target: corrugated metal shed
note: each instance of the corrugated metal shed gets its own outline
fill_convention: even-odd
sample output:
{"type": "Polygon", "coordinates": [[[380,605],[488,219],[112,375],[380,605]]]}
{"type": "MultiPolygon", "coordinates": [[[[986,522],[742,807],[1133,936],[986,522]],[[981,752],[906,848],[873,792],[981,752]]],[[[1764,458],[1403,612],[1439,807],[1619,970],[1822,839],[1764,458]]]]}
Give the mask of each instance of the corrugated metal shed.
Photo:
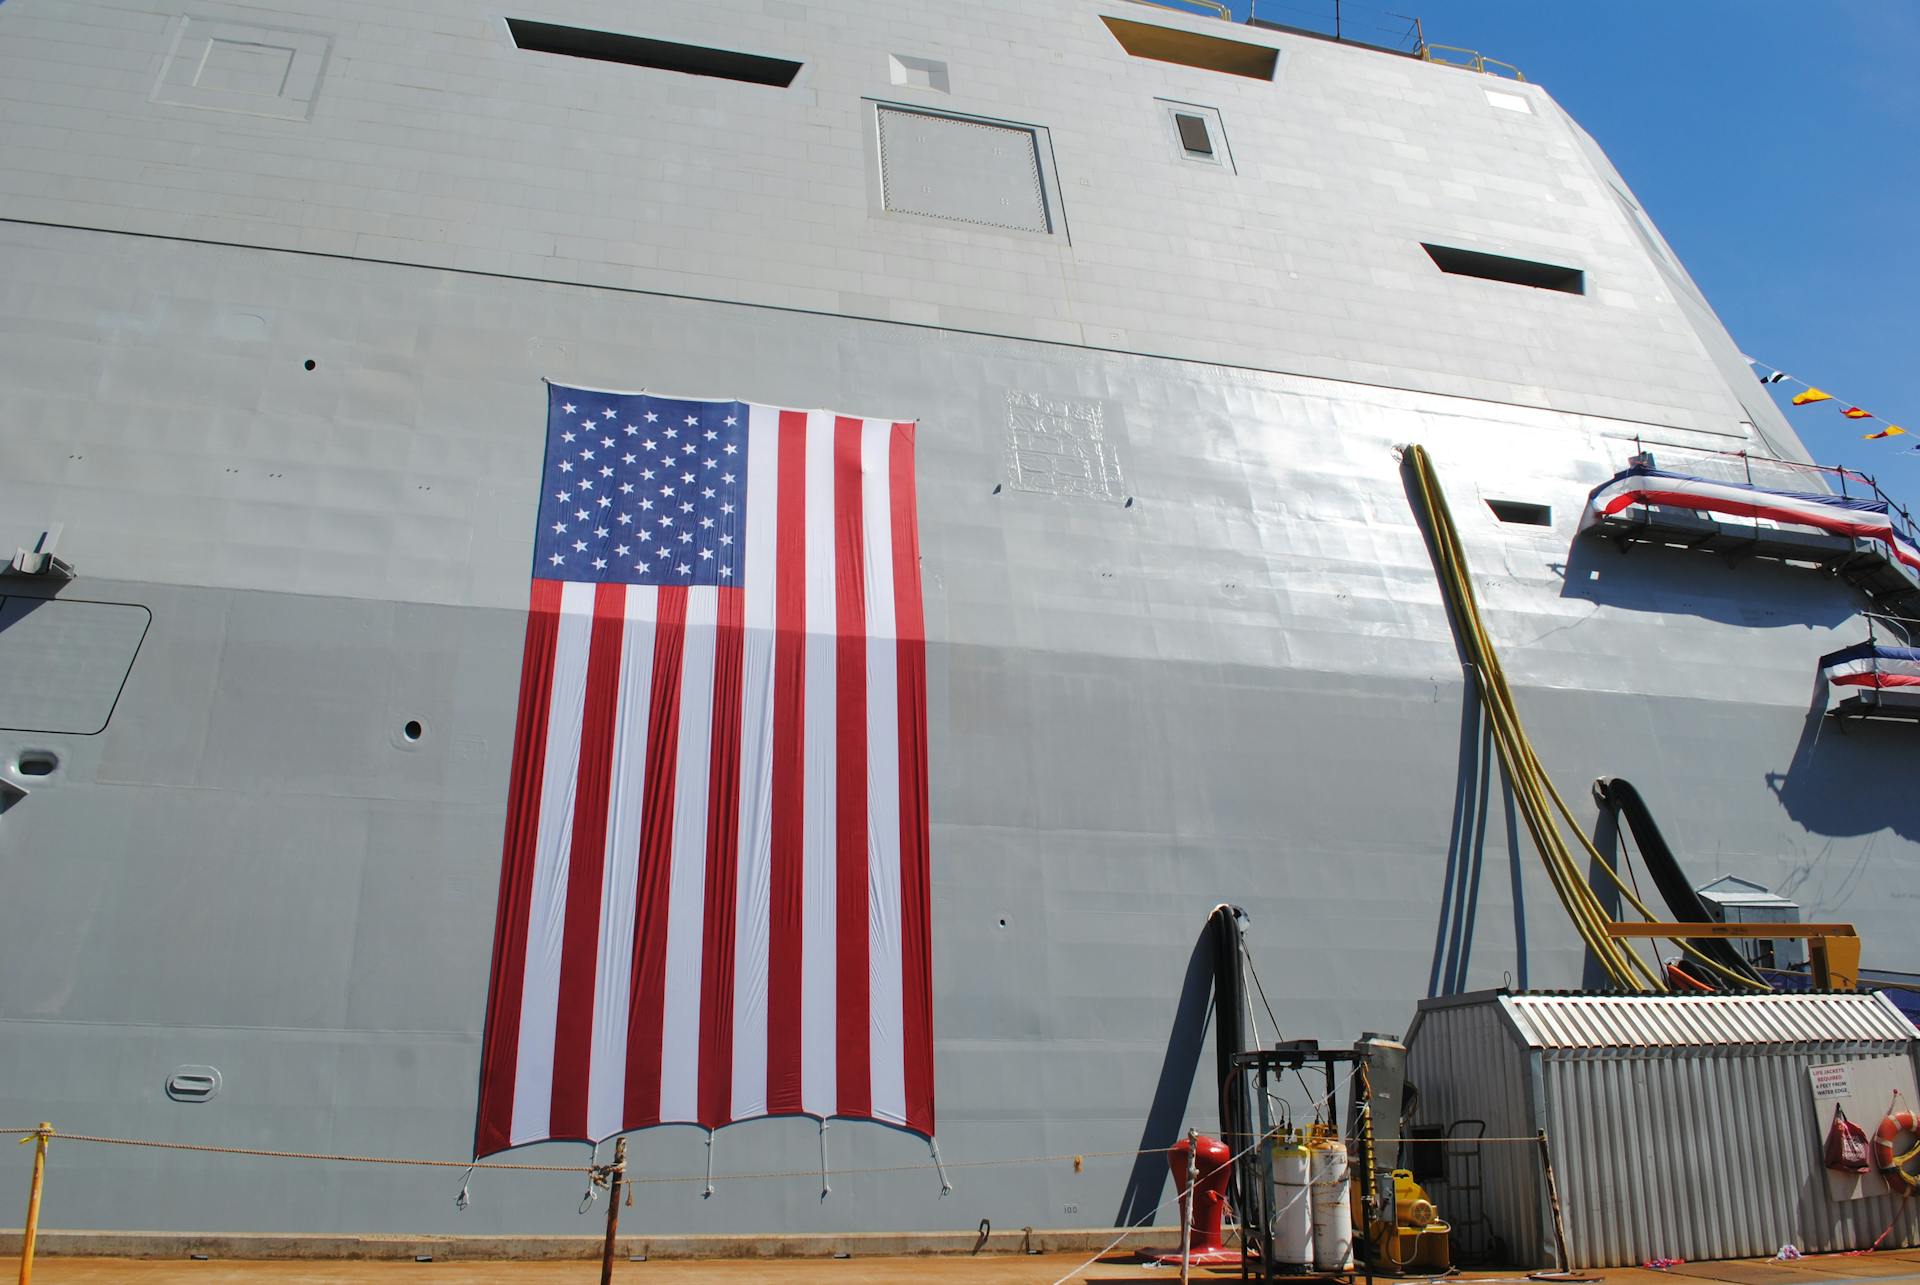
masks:
{"type": "Polygon", "coordinates": [[[1878,995],[1809,993],[1797,994],[1677,996],[1668,995],[1517,994],[1501,996],[1501,1006],[1512,1025],[1531,1048],[1561,1050],[1720,1048],[1790,1045],[1830,1045],[1864,1041],[1904,1045],[1915,1038],[1915,1028],[1878,995]]]}
{"type": "MultiPolygon", "coordinates": [[[[1655,1256],[1701,1259],[1771,1255],[1784,1242],[1814,1252],[1863,1247],[1893,1223],[1887,1244],[1912,1245],[1920,1238],[1920,1203],[1883,1196],[1839,1202],[1828,1193],[1819,1147],[1827,1121],[1814,1109],[1808,1067],[1887,1056],[1916,1057],[1916,1030],[1884,996],[1858,993],[1734,996],[1519,994],[1498,991],[1423,1001],[1408,1034],[1409,1074],[1421,1089],[1420,1124],[1447,1126],[1474,1121],[1456,1133],[1522,1141],[1545,1129],[1560,1191],[1572,1267],[1635,1265],[1655,1256]]],[[[1551,1264],[1555,1251],[1539,1147],[1523,1141],[1451,1145],[1448,1182],[1435,1184],[1443,1215],[1457,1220],[1463,1242],[1492,1239],[1495,1251],[1519,1265],[1551,1264]]]]}

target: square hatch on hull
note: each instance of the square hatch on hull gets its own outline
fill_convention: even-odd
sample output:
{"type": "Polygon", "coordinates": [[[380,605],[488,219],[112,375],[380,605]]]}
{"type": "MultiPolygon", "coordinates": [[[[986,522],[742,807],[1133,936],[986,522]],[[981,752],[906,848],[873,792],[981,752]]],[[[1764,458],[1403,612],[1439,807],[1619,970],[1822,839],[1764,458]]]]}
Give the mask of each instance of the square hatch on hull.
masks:
{"type": "Polygon", "coordinates": [[[310,119],[326,68],[332,40],[323,34],[192,16],[182,17],[171,49],[150,98],[154,103],[300,121],[310,119]]]}

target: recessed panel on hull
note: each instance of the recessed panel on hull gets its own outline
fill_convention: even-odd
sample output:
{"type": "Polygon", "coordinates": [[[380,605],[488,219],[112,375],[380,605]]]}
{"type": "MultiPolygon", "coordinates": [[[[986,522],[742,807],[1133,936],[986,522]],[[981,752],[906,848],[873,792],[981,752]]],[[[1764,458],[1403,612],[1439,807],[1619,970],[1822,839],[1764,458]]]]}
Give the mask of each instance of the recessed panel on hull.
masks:
{"type": "Polygon", "coordinates": [[[0,729],[92,735],[105,729],[152,617],[145,607],[129,604],[54,600],[37,597],[0,596],[0,729]]]}

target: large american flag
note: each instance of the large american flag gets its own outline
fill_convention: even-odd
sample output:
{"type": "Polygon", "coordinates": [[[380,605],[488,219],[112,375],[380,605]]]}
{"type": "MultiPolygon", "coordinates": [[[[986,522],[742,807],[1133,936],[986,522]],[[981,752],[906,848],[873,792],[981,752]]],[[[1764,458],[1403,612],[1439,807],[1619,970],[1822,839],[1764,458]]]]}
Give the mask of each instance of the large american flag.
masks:
{"type": "Polygon", "coordinates": [[[544,1139],[595,1140],[660,1122],[719,1125],[764,1114],[871,1118],[933,1134],[925,663],[914,483],[914,425],[730,401],[685,399],[550,385],[546,451],[523,659],[476,1135],[476,1155],[544,1139]]]}

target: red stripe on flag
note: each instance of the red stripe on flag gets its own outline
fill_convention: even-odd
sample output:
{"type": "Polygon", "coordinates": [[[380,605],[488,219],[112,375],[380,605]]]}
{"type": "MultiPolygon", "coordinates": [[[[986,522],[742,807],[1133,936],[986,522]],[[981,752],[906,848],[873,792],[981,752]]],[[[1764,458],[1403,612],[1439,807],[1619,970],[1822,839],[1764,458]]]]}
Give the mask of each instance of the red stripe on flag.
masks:
{"type": "Polygon", "coordinates": [[[545,763],[545,752],[561,594],[560,582],[536,579],[532,582],[523,649],[508,811],[503,852],[488,1010],[491,1015],[483,1043],[475,1156],[483,1156],[509,1148],[518,1055],[520,1018],[535,849],[545,763]]]}
{"type": "Polygon", "coordinates": [[[625,586],[603,583],[596,588],[586,679],[572,830],[568,862],[554,1044],[550,1137],[587,1138],[587,1103],[599,928],[607,838],[606,822],[609,803],[624,624],[625,586]]]}
{"type": "Polygon", "coordinates": [[[907,1126],[930,1137],[934,1130],[931,953],[929,913],[930,884],[925,649],[915,489],[915,426],[897,422],[892,429],[891,471],[892,547],[897,646],[899,797],[902,918],[904,1074],[907,1126]]]}
{"type": "Polygon", "coordinates": [[[838,1114],[857,1117],[871,1114],[871,1004],[868,845],[867,691],[862,453],[863,421],[840,416],[835,423],[833,482],[837,648],[836,681],[836,1105],[838,1114]]]}
{"type": "Polygon", "coordinates": [[[735,924],[738,864],[741,746],[744,592],[738,588],[719,588],[715,651],[702,963],[701,1028],[698,1074],[698,1118],[709,1130],[731,1121],[735,969],[735,924]]]}
{"type": "Polygon", "coordinates": [[[771,1114],[802,1112],[802,948],[804,816],[805,634],[805,476],[806,412],[782,411],[778,426],[774,676],[773,681],[773,760],[771,778],[771,896],[769,934],[767,1113],[771,1114]]]}
{"type": "Polygon", "coordinates": [[[644,798],[641,820],[632,958],[623,1127],[631,1129],[659,1122],[666,952],[682,679],[688,592],[685,586],[663,586],[658,591],[646,748],[644,798]]]}

